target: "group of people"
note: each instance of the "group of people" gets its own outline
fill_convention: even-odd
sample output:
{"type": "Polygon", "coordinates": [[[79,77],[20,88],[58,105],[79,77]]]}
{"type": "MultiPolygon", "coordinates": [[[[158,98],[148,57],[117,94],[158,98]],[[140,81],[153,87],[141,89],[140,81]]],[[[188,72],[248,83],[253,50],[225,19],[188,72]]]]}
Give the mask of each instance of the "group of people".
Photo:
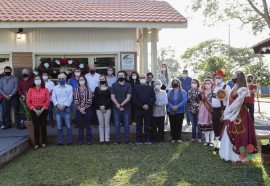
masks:
{"type": "Polygon", "coordinates": [[[34,150],[40,147],[46,147],[46,124],[53,124],[53,107],[57,126],[58,145],[64,145],[63,124],[67,130],[67,144],[72,145],[71,111],[74,111],[74,119],[79,126],[78,144],[93,144],[91,126],[97,119],[99,126],[99,140],[101,144],[110,144],[110,123],[112,119],[115,126],[115,144],[121,144],[120,126],[124,126],[124,143],[130,144],[129,135],[130,123],[136,122],[136,144],[150,144],[154,141],[164,141],[164,124],[169,119],[172,139],[172,143],[183,143],[181,136],[183,120],[185,114],[188,125],[192,124],[192,140],[202,141],[202,132],[205,136],[205,146],[213,147],[214,151],[218,152],[223,159],[227,160],[238,161],[239,146],[251,144],[254,146],[254,153],[257,152],[257,146],[254,127],[254,94],[257,88],[252,82],[254,76],[248,75],[247,79],[241,71],[235,73],[232,80],[234,84],[233,89],[224,82],[225,74],[221,69],[214,74],[208,73],[201,86],[197,79],[193,79],[188,75],[188,71],[184,70],[181,77],[172,79],[170,75],[166,64],[162,64],[160,72],[154,81],[153,73],[139,74],[135,71],[129,75],[124,71],[118,71],[114,77],[114,67],[107,67],[107,75],[98,74],[94,65],[90,65],[89,73],[83,75],[79,68],[75,69],[72,78],[67,81],[67,74],[59,73],[57,85],[49,79],[49,74],[45,71],[41,74],[30,77],[28,69],[23,69],[22,78],[19,82],[17,77],[13,75],[11,67],[5,67],[4,72],[5,76],[0,79],[0,91],[2,98],[1,104],[5,110],[2,114],[2,129],[11,128],[10,105],[14,109],[16,126],[21,130],[20,119],[18,113],[18,98],[25,102],[30,110],[34,126],[35,145],[34,150]],[[84,139],[84,130],[85,130],[88,138],[84,139]],[[216,146],[213,145],[216,138],[216,146]]]}

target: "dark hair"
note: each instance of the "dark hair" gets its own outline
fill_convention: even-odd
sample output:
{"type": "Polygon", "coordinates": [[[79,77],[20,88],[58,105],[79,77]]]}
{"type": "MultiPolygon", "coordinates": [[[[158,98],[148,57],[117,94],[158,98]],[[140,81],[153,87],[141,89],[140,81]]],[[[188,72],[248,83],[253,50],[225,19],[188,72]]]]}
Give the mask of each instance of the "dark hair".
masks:
{"type": "Polygon", "coordinates": [[[80,71],[82,70],[78,67],[77,66],[74,70],[75,73],[75,70],[80,70],[80,71]]]}
{"type": "Polygon", "coordinates": [[[9,71],[10,69],[12,73],[12,68],[10,66],[6,66],[4,69],[4,70],[8,69],[9,71]]]}
{"type": "Polygon", "coordinates": [[[112,66],[108,66],[107,69],[111,69],[114,70],[114,67],[112,66]]]}
{"type": "Polygon", "coordinates": [[[48,71],[46,70],[45,69],[42,73],[42,74],[47,73],[45,74],[49,75],[48,71]]]}
{"type": "Polygon", "coordinates": [[[152,78],[154,77],[152,73],[150,72],[149,71],[146,75],[146,77],[150,76],[151,74],[152,78]]]}
{"type": "Polygon", "coordinates": [[[192,79],[193,82],[194,80],[197,84],[197,88],[201,87],[200,86],[200,82],[196,79],[192,79]]]}
{"type": "Polygon", "coordinates": [[[34,78],[32,79],[32,83],[31,87],[33,88],[36,87],[35,83],[34,82],[36,77],[39,77],[41,81],[41,87],[44,88],[45,88],[45,83],[41,76],[39,75],[38,75],[34,76],[34,78]]]}
{"type": "Polygon", "coordinates": [[[178,79],[173,79],[171,83],[171,88],[174,82],[177,82],[179,85],[180,90],[181,88],[181,81],[178,79]]]}
{"type": "MultiPolygon", "coordinates": [[[[99,78],[104,77],[106,82],[105,85],[108,86],[106,75],[102,74],[101,74],[99,78]]],[[[100,83],[99,84],[100,86],[100,83]]]]}
{"type": "Polygon", "coordinates": [[[117,75],[118,77],[119,73],[123,73],[125,76],[126,78],[127,76],[127,75],[126,71],[121,70],[119,71],[118,71],[117,75]]]}
{"type": "Polygon", "coordinates": [[[137,71],[132,71],[131,74],[131,82],[133,79],[132,78],[132,74],[135,74],[137,77],[135,81],[139,81],[139,73],[138,75],[137,71]]]}
{"type": "Polygon", "coordinates": [[[253,81],[254,78],[252,74],[248,74],[247,77],[251,77],[253,81]]]}
{"type": "Polygon", "coordinates": [[[188,70],[184,69],[183,72],[187,72],[188,74],[188,70]]]}
{"type": "MultiPolygon", "coordinates": [[[[81,75],[78,80],[81,78],[83,78],[85,81],[85,85],[87,88],[88,90],[88,86],[87,79],[85,78],[86,77],[81,75]]],[[[92,89],[91,91],[93,91],[92,89]]],[[[80,87],[80,84],[79,85],[80,87]]]]}

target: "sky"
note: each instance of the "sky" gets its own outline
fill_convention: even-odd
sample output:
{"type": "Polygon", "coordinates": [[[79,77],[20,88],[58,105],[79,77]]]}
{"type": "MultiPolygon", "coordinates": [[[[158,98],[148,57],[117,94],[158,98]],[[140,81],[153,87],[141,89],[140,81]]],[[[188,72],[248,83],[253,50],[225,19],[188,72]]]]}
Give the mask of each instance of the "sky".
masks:
{"type": "MultiPolygon", "coordinates": [[[[204,41],[215,38],[224,40],[225,43],[229,43],[229,28],[228,24],[220,24],[214,27],[209,27],[203,26],[203,22],[204,18],[201,14],[197,13],[192,13],[195,15],[192,19],[188,19],[188,25],[186,29],[162,29],[159,33],[159,38],[158,49],[163,47],[172,46],[176,49],[177,57],[184,53],[186,49],[196,45],[204,41]]],[[[250,47],[259,42],[269,37],[266,33],[255,36],[252,34],[251,30],[246,29],[240,30],[240,24],[234,23],[230,27],[230,42],[231,46],[236,47],[250,47]]],[[[188,18],[190,13],[187,12],[186,7],[190,4],[191,0],[165,0],[168,2],[179,12],[185,17],[188,18]]]]}

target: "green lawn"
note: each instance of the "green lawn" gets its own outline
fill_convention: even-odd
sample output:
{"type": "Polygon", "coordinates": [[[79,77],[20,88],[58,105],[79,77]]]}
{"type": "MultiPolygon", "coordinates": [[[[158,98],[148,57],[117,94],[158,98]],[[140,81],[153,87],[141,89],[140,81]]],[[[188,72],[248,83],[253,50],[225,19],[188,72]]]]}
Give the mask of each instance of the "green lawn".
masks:
{"type": "MultiPolygon", "coordinates": [[[[143,145],[137,146],[133,144],[127,145],[107,145],[77,146],[79,145],[58,147],[59,146],[49,146],[45,149],[40,149],[35,151],[31,150],[22,155],[0,170],[0,185],[8,186],[11,185],[109,185],[206,185],[233,185],[234,183],[248,181],[243,172],[249,167],[248,175],[252,178],[269,186],[270,180],[270,166],[265,167],[260,165],[256,166],[236,166],[222,160],[208,148],[196,142],[186,142],[183,144],[171,144],[166,142],[152,145],[143,145]]],[[[261,161],[260,155],[256,155],[256,161],[261,161]]]]}

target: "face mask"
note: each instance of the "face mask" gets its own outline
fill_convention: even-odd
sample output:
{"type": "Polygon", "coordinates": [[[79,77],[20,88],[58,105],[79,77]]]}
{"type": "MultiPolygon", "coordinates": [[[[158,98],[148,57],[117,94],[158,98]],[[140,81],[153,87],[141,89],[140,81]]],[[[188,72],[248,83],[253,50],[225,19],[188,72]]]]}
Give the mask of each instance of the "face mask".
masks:
{"type": "Polygon", "coordinates": [[[158,90],[162,89],[161,88],[161,85],[155,85],[155,89],[158,90]]]}
{"type": "Polygon", "coordinates": [[[216,83],[218,84],[222,83],[222,80],[220,79],[215,79],[216,83]]]}
{"type": "Polygon", "coordinates": [[[179,84],[177,83],[173,83],[172,86],[174,88],[178,88],[179,86],[179,84]]]}
{"type": "Polygon", "coordinates": [[[119,77],[118,80],[120,82],[122,82],[126,79],[123,77],[119,77]]]}
{"type": "Polygon", "coordinates": [[[133,75],[132,78],[134,80],[136,80],[137,76],[135,75],[133,75]]]}
{"type": "Polygon", "coordinates": [[[47,80],[48,78],[48,76],[42,76],[43,80],[47,80]]]}
{"type": "Polygon", "coordinates": [[[232,79],[232,81],[235,85],[237,82],[237,78],[233,78],[235,79],[232,79]]]}
{"type": "Polygon", "coordinates": [[[140,83],[142,84],[146,84],[146,79],[140,79],[140,83]]]}
{"type": "Polygon", "coordinates": [[[166,71],[166,67],[162,67],[161,70],[162,71],[166,71]]]}
{"type": "Polygon", "coordinates": [[[79,72],[75,72],[75,76],[77,77],[80,76],[81,73],[79,72]]]}
{"type": "Polygon", "coordinates": [[[10,76],[11,74],[11,72],[5,72],[5,74],[6,76],[10,76]]]}
{"type": "Polygon", "coordinates": [[[101,86],[102,85],[106,84],[106,81],[100,81],[101,86]]]}
{"type": "Polygon", "coordinates": [[[28,76],[28,74],[23,74],[22,76],[25,78],[29,77],[28,76]]]}
{"type": "Polygon", "coordinates": [[[38,72],[37,71],[33,71],[33,73],[36,77],[38,74],[38,72]]]}
{"type": "Polygon", "coordinates": [[[211,89],[211,85],[205,85],[205,87],[207,90],[211,89]]]}
{"type": "Polygon", "coordinates": [[[248,78],[247,81],[248,83],[252,82],[252,79],[248,78]]]}
{"type": "Polygon", "coordinates": [[[85,85],[85,80],[80,80],[79,83],[81,85],[85,85]]]}
{"type": "Polygon", "coordinates": [[[208,76],[207,79],[212,79],[212,78],[208,76]]]}
{"type": "Polygon", "coordinates": [[[182,74],[183,79],[184,78],[188,77],[188,75],[186,74],[182,74]]]}
{"type": "Polygon", "coordinates": [[[113,73],[113,71],[107,71],[108,75],[112,75],[113,73]]]}
{"type": "Polygon", "coordinates": [[[64,80],[59,80],[59,84],[61,85],[65,85],[66,81],[64,80]]]}
{"type": "Polygon", "coordinates": [[[95,74],[95,70],[90,70],[91,75],[92,74],[95,74]]]}
{"type": "Polygon", "coordinates": [[[197,88],[197,84],[192,83],[191,86],[193,88],[197,88]]]}
{"type": "Polygon", "coordinates": [[[41,85],[41,80],[34,80],[35,85],[41,85]]]}

